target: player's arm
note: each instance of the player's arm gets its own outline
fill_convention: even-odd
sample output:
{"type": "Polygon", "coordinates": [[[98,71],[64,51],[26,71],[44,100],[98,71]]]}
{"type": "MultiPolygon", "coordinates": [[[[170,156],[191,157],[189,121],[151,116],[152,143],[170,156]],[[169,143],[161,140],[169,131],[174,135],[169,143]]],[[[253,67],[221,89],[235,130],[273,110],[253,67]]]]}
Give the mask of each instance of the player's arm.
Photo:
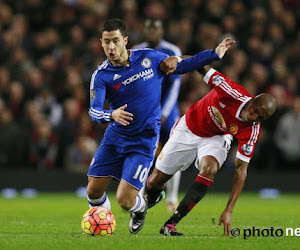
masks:
{"type": "Polygon", "coordinates": [[[243,107],[251,98],[251,96],[244,87],[239,84],[235,82],[225,75],[222,74],[209,66],[205,66],[197,70],[202,78],[204,82],[205,82],[212,88],[214,88],[218,94],[221,99],[226,102],[231,102],[231,101],[240,107],[243,107]]]}
{"type": "Polygon", "coordinates": [[[235,42],[235,41],[230,38],[225,38],[216,48],[215,50],[206,50],[199,53],[191,57],[185,56],[181,57],[175,56],[169,57],[162,61],[160,65],[160,69],[167,74],[175,73],[178,74],[182,74],[196,70],[215,61],[221,60],[227,51],[235,42]]]}
{"type": "Polygon", "coordinates": [[[99,123],[106,123],[111,121],[111,114],[113,111],[113,109],[107,110],[103,109],[103,105],[105,100],[105,96],[106,90],[105,85],[100,82],[97,82],[96,76],[91,82],[90,95],[90,105],[88,113],[92,120],[95,121],[99,123]]]}
{"type": "Polygon", "coordinates": [[[134,115],[124,110],[127,108],[127,104],[126,104],[122,106],[117,109],[111,109],[107,110],[103,109],[103,105],[105,100],[106,89],[105,84],[100,81],[97,77],[93,77],[91,82],[90,93],[90,107],[88,112],[92,120],[101,123],[106,123],[112,121],[110,120],[114,120],[122,125],[126,126],[129,125],[129,121],[133,120],[132,116],[134,115]]]}
{"type": "Polygon", "coordinates": [[[112,119],[124,126],[126,126],[130,124],[130,122],[128,122],[133,120],[133,114],[124,110],[127,108],[127,104],[124,105],[115,110],[111,113],[111,119],[112,119]]]}
{"type": "Polygon", "coordinates": [[[209,66],[209,65],[205,65],[207,66],[204,66],[199,69],[197,69],[198,72],[203,79],[204,77],[207,73],[212,67],[209,66]]]}
{"type": "Polygon", "coordinates": [[[103,107],[105,93],[104,96],[99,89],[96,93],[97,97],[92,101],[89,110],[89,114],[92,120],[101,123],[105,123],[109,122],[113,120],[119,123],[124,126],[131,124],[128,122],[133,120],[133,114],[124,110],[127,108],[127,104],[126,104],[122,106],[117,109],[104,110],[103,107]]]}
{"type": "Polygon", "coordinates": [[[228,201],[226,207],[221,215],[219,220],[218,227],[220,227],[222,223],[224,226],[224,236],[226,235],[230,236],[231,234],[231,215],[232,213],[237,200],[243,188],[247,175],[248,162],[242,161],[241,159],[237,158],[235,164],[235,171],[232,184],[229,200],[228,201]]]}

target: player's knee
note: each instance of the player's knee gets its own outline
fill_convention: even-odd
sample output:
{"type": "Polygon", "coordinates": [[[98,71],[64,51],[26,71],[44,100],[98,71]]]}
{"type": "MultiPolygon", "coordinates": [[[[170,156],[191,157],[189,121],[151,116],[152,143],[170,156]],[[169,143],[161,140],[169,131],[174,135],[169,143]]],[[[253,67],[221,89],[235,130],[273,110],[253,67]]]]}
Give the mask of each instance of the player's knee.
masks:
{"type": "Polygon", "coordinates": [[[219,168],[219,164],[217,160],[212,156],[205,156],[207,157],[203,157],[202,161],[201,159],[200,174],[201,174],[206,176],[210,178],[214,178],[219,168]]]}
{"type": "Polygon", "coordinates": [[[132,199],[129,197],[124,196],[119,194],[117,194],[117,198],[116,196],[117,201],[121,208],[127,211],[131,209],[135,204],[136,198],[132,199]]]}
{"type": "Polygon", "coordinates": [[[88,185],[87,188],[87,196],[91,199],[97,199],[101,197],[102,197],[103,194],[104,193],[98,190],[94,187],[92,185],[88,185]]]}

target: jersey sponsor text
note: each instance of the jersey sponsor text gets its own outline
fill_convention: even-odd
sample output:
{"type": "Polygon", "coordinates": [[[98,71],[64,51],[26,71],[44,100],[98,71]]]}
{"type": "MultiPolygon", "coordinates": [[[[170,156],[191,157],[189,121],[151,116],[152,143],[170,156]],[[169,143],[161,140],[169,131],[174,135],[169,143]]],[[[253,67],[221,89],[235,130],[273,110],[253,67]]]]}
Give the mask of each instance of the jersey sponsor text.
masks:
{"type": "Polygon", "coordinates": [[[153,69],[151,67],[150,69],[144,70],[132,76],[131,76],[125,80],[121,82],[123,83],[122,84],[126,86],[127,85],[143,77],[144,82],[145,81],[153,77],[154,75],[153,69]]]}

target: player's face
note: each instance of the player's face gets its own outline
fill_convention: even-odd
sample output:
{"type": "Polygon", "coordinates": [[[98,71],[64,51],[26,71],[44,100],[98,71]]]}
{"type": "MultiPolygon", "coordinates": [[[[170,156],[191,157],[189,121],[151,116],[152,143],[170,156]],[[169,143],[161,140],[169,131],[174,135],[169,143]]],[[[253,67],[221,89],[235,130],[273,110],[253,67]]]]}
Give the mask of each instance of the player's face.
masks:
{"type": "Polygon", "coordinates": [[[146,40],[151,44],[149,45],[153,45],[157,46],[161,39],[162,39],[163,35],[163,29],[162,25],[160,21],[156,21],[152,22],[150,21],[146,21],[145,25],[145,29],[144,31],[146,40]]]}
{"type": "Polygon", "coordinates": [[[265,109],[261,106],[256,105],[255,103],[251,102],[244,111],[244,112],[241,113],[242,119],[246,122],[259,122],[264,120],[267,119],[267,115],[265,109]]]}
{"type": "Polygon", "coordinates": [[[123,37],[119,29],[114,31],[103,31],[101,40],[101,44],[104,50],[106,56],[109,60],[109,61],[113,63],[117,63],[124,60],[126,56],[127,50],[126,51],[126,46],[128,42],[128,37],[123,37]]]}

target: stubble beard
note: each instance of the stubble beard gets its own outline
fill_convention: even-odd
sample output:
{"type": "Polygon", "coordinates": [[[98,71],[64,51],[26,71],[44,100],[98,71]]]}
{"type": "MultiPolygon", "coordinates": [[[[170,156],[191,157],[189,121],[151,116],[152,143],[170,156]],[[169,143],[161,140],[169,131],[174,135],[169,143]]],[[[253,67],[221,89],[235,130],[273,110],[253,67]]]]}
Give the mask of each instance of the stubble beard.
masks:
{"type": "Polygon", "coordinates": [[[119,56],[117,57],[116,58],[116,59],[110,61],[114,63],[112,64],[121,65],[122,65],[123,60],[124,62],[123,57],[125,52],[127,52],[127,51],[123,46],[123,50],[121,51],[119,56]]]}

